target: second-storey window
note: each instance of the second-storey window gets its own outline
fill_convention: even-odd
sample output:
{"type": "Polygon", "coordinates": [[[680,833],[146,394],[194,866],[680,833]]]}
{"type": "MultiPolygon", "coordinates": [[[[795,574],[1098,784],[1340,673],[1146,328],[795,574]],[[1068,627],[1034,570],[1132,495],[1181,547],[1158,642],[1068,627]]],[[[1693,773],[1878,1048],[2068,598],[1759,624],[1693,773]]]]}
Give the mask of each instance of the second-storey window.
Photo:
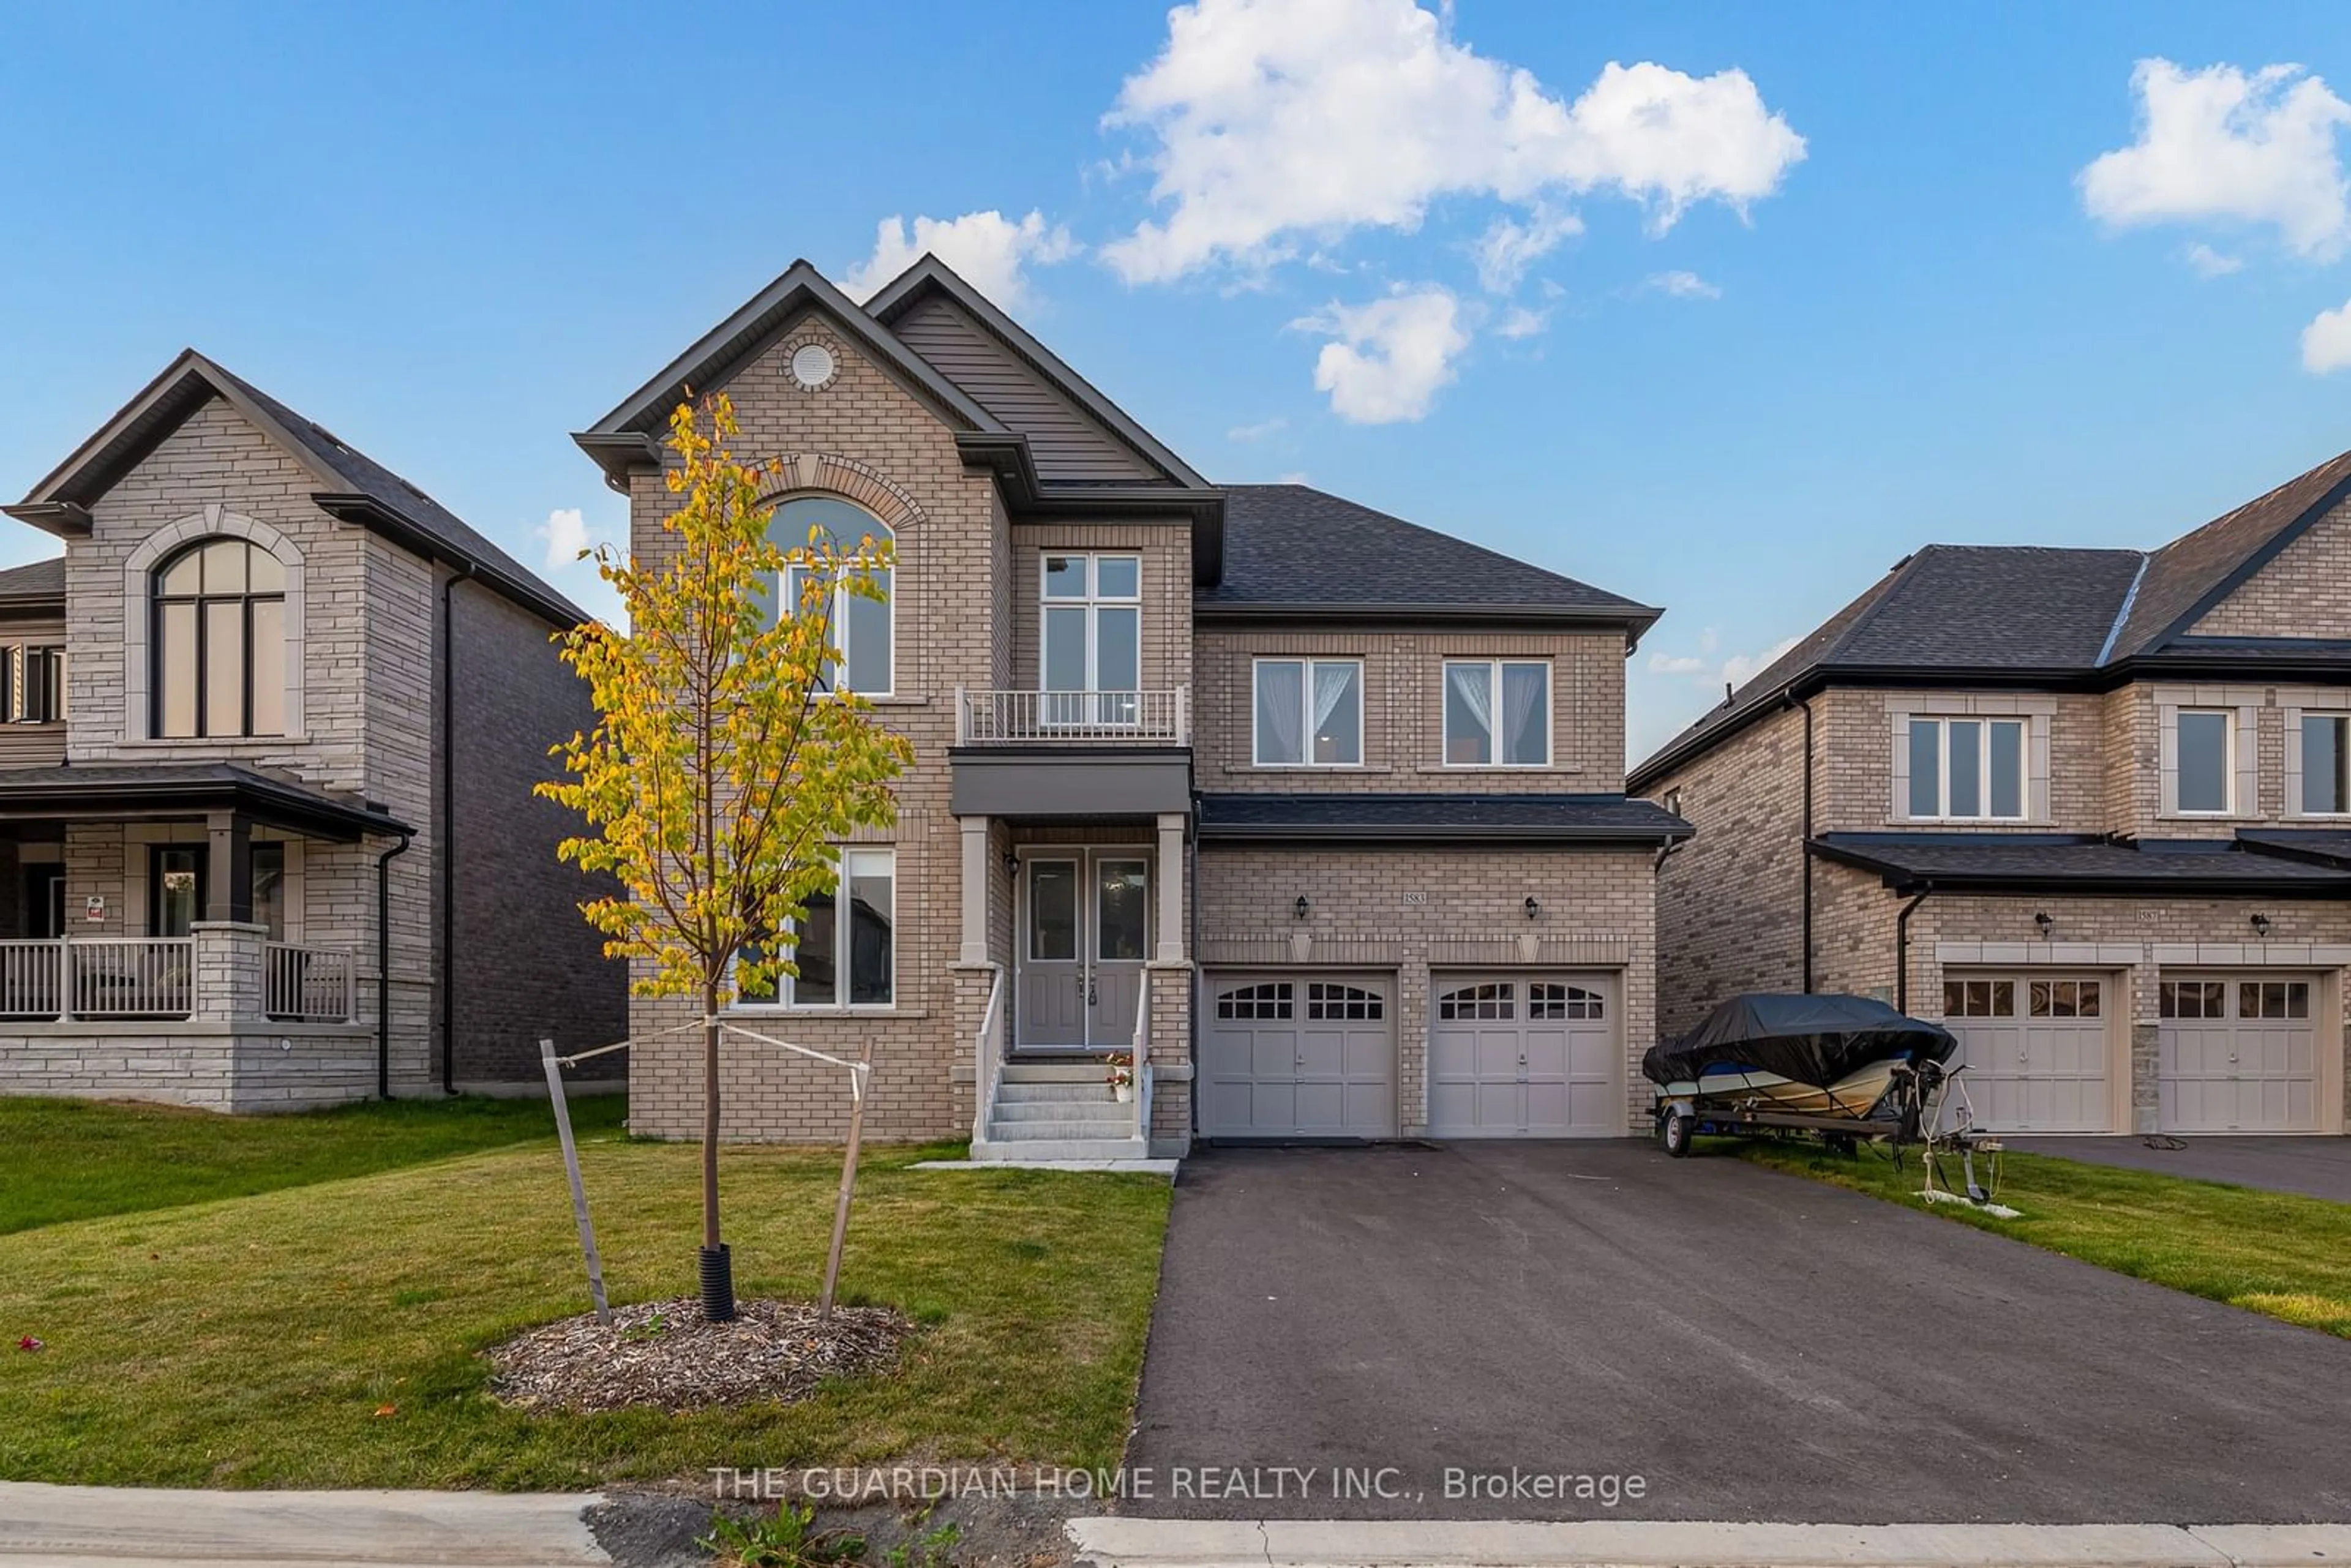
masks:
{"type": "Polygon", "coordinates": [[[2342,715],[2305,715],[2301,720],[2301,810],[2305,814],[2351,814],[2351,718],[2342,715]]]}
{"type": "Polygon", "coordinates": [[[2176,807],[2180,812],[2226,813],[2231,810],[2232,740],[2231,715],[2227,710],[2181,710],[2177,714],[2176,771],[2176,807]]]}
{"type": "Polygon", "coordinates": [[[150,730],[160,737],[282,735],[285,726],[285,573],[276,556],[240,538],[212,538],[194,543],[167,559],[153,576],[151,642],[154,701],[150,730]]]}
{"type": "Polygon", "coordinates": [[[1050,725],[1134,724],[1140,718],[1141,561],[1138,556],[1047,553],[1041,560],[1040,675],[1040,722],[1050,725]]]}
{"type": "Polygon", "coordinates": [[[1444,666],[1443,726],[1445,763],[1448,766],[1546,767],[1551,762],[1550,665],[1542,662],[1497,661],[1449,661],[1444,666]]]}
{"type": "Polygon", "coordinates": [[[0,649],[0,706],[5,706],[5,721],[13,723],[43,724],[57,722],[65,718],[65,650],[55,645],[23,645],[0,649]]]}
{"type": "Polygon", "coordinates": [[[1908,815],[1914,819],[1967,821],[2022,819],[2025,814],[2024,720],[1915,717],[1908,724],[1908,815]]]}
{"type": "MultiPolygon", "coordinates": [[[[876,568],[871,574],[881,593],[879,600],[852,591],[845,582],[832,587],[829,601],[831,643],[842,655],[839,666],[828,665],[824,677],[827,685],[870,695],[891,695],[894,681],[894,633],[892,568],[876,568]]],[[[868,541],[878,544],[893,542],[893,531],[877,518],[851,503],[830,497],[801,497],[777,507],[769,525],[770,537],[784,549],[806,549],[812,530],[822,530],[837,549],[855,554],[868,541]]],[[[795,614],[808,594],[810,581],[806,569],[787,568],[782,603],[795,614]]]]}
{"type": "Polygon", "coordinates": [[[1260,659],[1255,664],[1253,760],[1257,766],[1359,766],[1363,759],[1363,670],[1360,662],[1349,660],[1260,659]]]}

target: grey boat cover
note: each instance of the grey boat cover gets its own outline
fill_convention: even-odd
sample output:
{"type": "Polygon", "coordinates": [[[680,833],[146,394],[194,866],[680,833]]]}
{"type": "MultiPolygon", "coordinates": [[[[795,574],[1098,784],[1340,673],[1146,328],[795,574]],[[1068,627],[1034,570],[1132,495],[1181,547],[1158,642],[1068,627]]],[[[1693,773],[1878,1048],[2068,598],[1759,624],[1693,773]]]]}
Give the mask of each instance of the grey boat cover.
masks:
{"type": "Polygon", "coordinates": [[[1882,1001],[1847,995],[1750,993],[1721,1003],[1701,1026],[1681,1040],[1653,1046],[1643,1057],[1643,1074],[1658,1085],[1701,1081],[1708,1073],[1766,1071],[1802,1084],[1826,1086],[1873,1062],[1887,1060],[1947,1061],[1957,1048],[1957,1039],[1940,1026],[1906,1016],[1882,1001]]]}

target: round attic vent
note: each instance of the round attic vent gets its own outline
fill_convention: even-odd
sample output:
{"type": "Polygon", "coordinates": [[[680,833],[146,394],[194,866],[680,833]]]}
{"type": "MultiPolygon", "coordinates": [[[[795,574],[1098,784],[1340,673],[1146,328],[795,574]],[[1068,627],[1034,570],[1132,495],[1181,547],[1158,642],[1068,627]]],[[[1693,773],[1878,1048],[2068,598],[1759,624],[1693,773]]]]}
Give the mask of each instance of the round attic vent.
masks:
{"type": "Polygon", "coordinates": [[[836,371],[835,357],[829,348],[820,343],[808,343],[799,347],[791,356],[789,365],[791,376],[804,389],[813,391],[831,382],[836,371]]]}

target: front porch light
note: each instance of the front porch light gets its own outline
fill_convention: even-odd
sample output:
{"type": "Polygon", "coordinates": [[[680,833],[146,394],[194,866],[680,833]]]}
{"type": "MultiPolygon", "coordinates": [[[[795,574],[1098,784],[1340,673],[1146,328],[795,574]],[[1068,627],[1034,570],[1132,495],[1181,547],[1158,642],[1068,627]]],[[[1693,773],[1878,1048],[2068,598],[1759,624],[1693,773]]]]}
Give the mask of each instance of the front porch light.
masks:
{"type": "Polygon", "coordinates": [[[1311,907],[1310,900],[1307,896],[1301,894],[1294,900],[1293,910],[1295,918],[1302,921],[1308,917],[1311,907]]]}
{"type": "Polygon", "coordinates": [[[2043,940],[2051,936],[2053,925],[2053,919],[2046,911],[2035,913],[2033,920],[2043,940]]]}
{"type": "Polygon", "coordinates": [[[2251,924],[2258,936],[2263,938],[2268,936],[2272,928],[2272,920],[2266,914],[2257,913],[2251,915],[2251,924]]]}
{"type": "Polygon", "coordinates": [[[1539,916],[1541,906],[1536,897],[1531,894],[1525,896],[1522,906],[1526,917],[1531,921],[1534,920],[1539,916]]]}

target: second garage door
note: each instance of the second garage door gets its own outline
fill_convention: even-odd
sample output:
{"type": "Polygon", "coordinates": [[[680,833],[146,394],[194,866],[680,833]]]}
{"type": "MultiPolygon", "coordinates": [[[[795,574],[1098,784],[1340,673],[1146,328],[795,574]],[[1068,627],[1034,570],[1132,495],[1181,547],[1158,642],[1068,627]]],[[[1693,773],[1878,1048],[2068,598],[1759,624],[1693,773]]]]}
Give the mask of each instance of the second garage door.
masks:
{"type": "Polygon", "coordinates": [[[2097,976],[1953,975],[1944,980],[1944,1022],[1960,1042],[1957,1061],[1969,1069],[1963,1082],[1978,1125],[1998,1132],[2102,1133],[2115,1130],[2110,1092],[2107,981],[2097,976]]]}
{"type": "Polygon", "coordinates": [[[1389,1137],[1395,1135],[1395,1042],[1391,981],[1385,976],[1250,975],[1209,976],[1201,1038],[1200,1134],[1207,1138],[1389,1137]]]}
{"type": "Polygon", "coordinates": [[[1614,978],[1591,975],[1489,976],[1441,975],[1432,977],[1429,1065],[1429,1134],[1433,1137],[1509,1137],[1622,1136],[1625,1129],[1614,978]]]}
{"type": "Polygon", "coordinates": [[[2160,1125],[2165,1131],[2189,1133],[2310,1133],[2319,1131],[2315,1039],[2312,1019],[2314,985],[2310,980],[2244,977],[2181,977],[2167,973],[2159,982],[2158,1089],[2160,1125]]]}

